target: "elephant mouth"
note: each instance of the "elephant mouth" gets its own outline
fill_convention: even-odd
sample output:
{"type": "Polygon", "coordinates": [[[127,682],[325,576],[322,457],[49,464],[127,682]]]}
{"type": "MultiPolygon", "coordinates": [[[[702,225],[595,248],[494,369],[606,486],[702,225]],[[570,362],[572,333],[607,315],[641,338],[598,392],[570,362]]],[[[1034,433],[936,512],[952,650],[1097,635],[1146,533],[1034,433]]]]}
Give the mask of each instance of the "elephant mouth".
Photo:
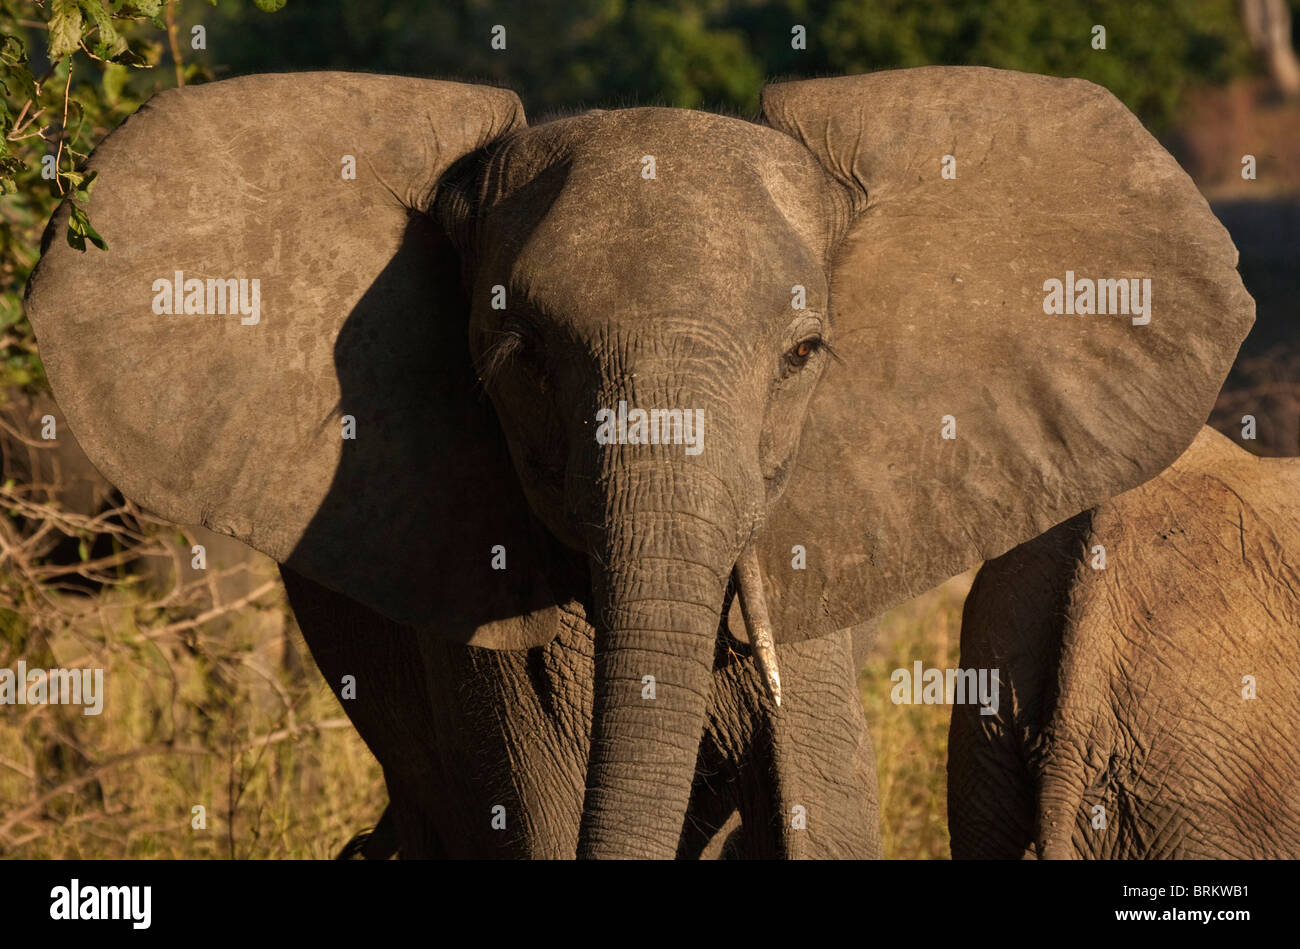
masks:
{"type": "Polygon", "coordinates": [[[732,573],[736,593],[744,620],[750,645],[766,692],[776,706],[780,707],[782,700],[781,682],[774,641],[760,570],[756,545],[750,542],[737,561],[732,573]]]}

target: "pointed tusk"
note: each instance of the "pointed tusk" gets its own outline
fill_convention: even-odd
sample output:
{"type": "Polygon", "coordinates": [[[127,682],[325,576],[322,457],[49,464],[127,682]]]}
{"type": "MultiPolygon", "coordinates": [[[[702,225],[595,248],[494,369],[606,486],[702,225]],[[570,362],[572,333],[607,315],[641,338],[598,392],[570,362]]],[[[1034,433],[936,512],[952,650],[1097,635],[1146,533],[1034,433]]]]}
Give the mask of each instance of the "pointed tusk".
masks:
{"type": "Polygon", "coordinates": [[[742,554],[734,569],[736,588],[750,643],[760,675],[769,696],[778,708],[781,704],[781,683],[773,635],[764,595],[756,548],[751,543],[742,554]]]}

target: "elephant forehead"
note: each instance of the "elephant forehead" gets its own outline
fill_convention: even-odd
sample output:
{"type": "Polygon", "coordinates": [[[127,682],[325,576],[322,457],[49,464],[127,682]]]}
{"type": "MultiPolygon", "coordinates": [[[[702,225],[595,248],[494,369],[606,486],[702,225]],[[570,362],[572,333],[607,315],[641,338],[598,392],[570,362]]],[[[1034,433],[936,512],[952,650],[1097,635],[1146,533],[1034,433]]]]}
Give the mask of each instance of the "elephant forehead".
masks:
{"type": "Polygon", "coordinates": [[[756,224],[749,221],[665,216],[648,223],[630,221],[613,211],[608,218],[571,223],[563,212],[546,221],[533,233],[509,269],[512,287],[556,310],[570,310],[586,304],[600,310],[616,307],[652,312],[704,306],[789,310],[792,288],[802,285],[809,307],[822,305],[826,283],[823,265],[792,228],[779,221],[756,224]]]}
{"type": "Polygon", "coordinates": [[[582,116],[535,129],[512,140],[510,155],[502,156],[508,212],[496,224],[519,228],[521,208],[517,196],[528,193],[528,182],[551,172],[554,181],[523,236],[516,234],[509,264],[514,284],[535,296],[550,295],[550,305],[634,306],[659,311],[667,297],[692,306],[705,296],[715,304],[751,306],[766,296],[788,308],[792,285],[804,285],[815,303],[821,294],[828,222],[824,214],[826,179],[807,151],[780,132],[728,117],[675,109],[633,109],[582,116]]]}
{"type": "Polygon", "coordinates": [[[679,201],[696,205],[729,205],[742,212],[753,203],[755,191],[764,192],[780,212],[791,218],[816,216],[825,176],[812,153],[781,131],[732,117],[683,109],[640,108],[589,113],[522,130],[511,137],[497,155],[501,184],[507,192],[522,187],[548,167],[564,165],[569,187],[600,189],[608,198],[626,190],[628,201],[652,196],[652,181],[660,195],[675,195],[679,201]]]}

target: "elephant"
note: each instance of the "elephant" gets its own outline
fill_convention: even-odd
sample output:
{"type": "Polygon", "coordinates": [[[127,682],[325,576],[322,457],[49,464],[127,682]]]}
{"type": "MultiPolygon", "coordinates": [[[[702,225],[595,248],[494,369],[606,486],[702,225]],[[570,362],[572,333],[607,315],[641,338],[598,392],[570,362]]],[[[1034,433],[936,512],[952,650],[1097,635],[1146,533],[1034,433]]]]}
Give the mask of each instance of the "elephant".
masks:
{"type": "Polygon", "coordinates": [[[697,856],[727,826],[726,853],[770,857],[879,856],[879,815],[872,750],[853,681],[875,617],[895,605],[1157,474],[1193,440],[1254,317],[1230,239],[1183,171],[1115,97],[1091,83],[981,68],[925,68],[767,85],[756,121],[675,107],[595,110],[529,125],[513,91],[474,84],[348,73],[253,75],[158,94],[95,150],[91,218],[108,249],[80,251],[56,239],[71,210],[54,216],[25,298],[54,392],[90,459],[128,498],[166,518],[232,535],[279,561],[292,607],[320,669],[384,770],[391,811],[380,827],[401,856],[639,858],[697,856]]]}
{"type": "Polygon", "coordinates": [[[990,716],[969,704],[953,706],[949,744],[948,808],[953,858],[1295,858],[1300,856],[1300,756],[1296,724],[1300,719],[1300,458],[1257,458],[1207,426],[1177,463],[1151,481],[1083,513],[981,567],[964,606],[961,639],[961,666],[1000,670],[1000,707],[990,716]]]}

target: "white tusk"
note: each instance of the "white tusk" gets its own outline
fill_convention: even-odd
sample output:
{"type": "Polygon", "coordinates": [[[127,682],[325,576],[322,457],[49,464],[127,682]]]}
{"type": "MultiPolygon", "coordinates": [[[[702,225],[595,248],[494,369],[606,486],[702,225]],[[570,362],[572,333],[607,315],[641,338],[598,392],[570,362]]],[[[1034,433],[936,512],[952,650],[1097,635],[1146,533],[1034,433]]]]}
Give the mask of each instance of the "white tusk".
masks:
{"type": "Polygon", "coordinates": [[[764,595],[756,548],[751,543],[742,554],[734,569],[736,588],[750,643],[760,675],[768,694],[778,708],[781,704],[781,682],[773,635],[764,595]]]}

